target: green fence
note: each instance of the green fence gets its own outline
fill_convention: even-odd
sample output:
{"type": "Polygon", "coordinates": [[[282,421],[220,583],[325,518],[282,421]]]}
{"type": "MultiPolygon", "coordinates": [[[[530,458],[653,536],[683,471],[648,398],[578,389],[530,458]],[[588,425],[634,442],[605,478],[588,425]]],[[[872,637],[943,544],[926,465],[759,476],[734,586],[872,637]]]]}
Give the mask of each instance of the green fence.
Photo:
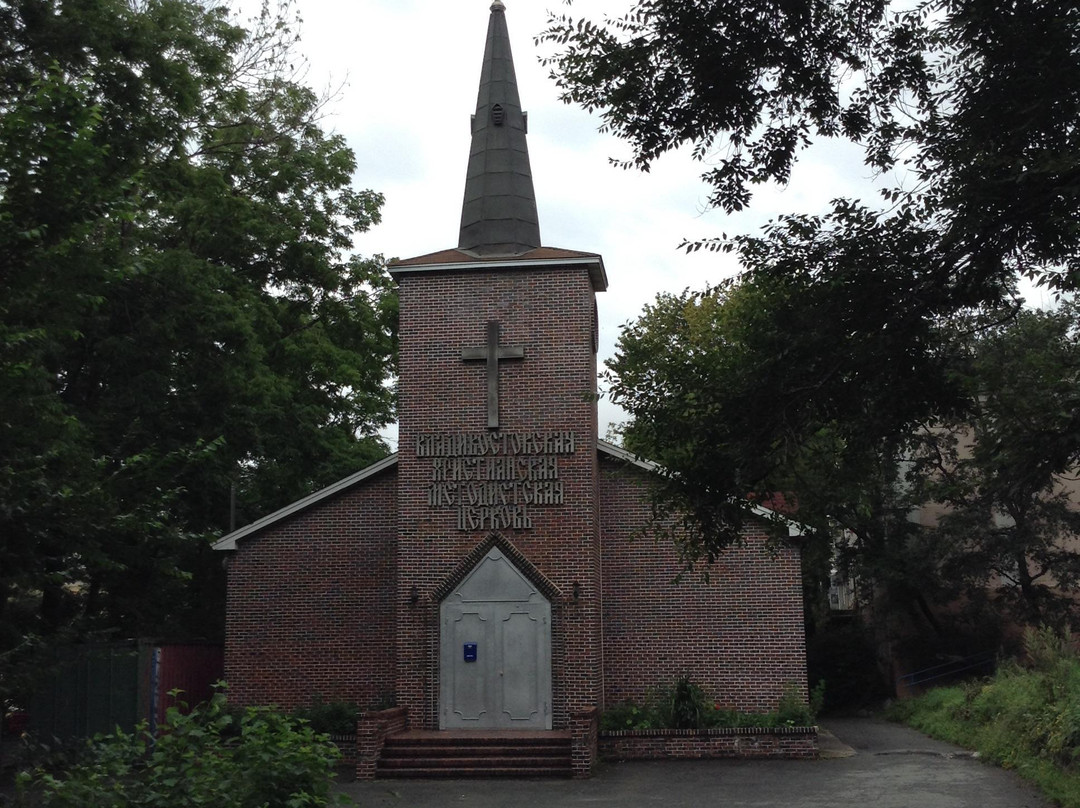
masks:
{"type": "Polygon", "coordinates": [[[91,644],[61,649],[45,672],[29,706],[29,730],[40,738],[56,737],[60,739],[83,738],[102,732],[111,732],[117,727],[131,731],[146,712],[140,707],[148,702],[145,684],[151,649],[136,642],[125,643],[91,644]]]}
{"type": "Polygon", "coordinates": [[[222,644],[197,642],[171,643],[145,639],[108,643],[71,645],[57,649],[50,660],[42,662],[41,675],[26,711],[28,717],[27,730],[40,739],[57,738],[63,740],[88,737],[119,728],[130,731],[141,721],[147,721],[151,731],[164,719],[168,708],[173,705],[193,707],[211,697],[216,683],[223,678],[224,661],[222,644]],[[180,690],[179,698],[171,695],[180,690]]]}

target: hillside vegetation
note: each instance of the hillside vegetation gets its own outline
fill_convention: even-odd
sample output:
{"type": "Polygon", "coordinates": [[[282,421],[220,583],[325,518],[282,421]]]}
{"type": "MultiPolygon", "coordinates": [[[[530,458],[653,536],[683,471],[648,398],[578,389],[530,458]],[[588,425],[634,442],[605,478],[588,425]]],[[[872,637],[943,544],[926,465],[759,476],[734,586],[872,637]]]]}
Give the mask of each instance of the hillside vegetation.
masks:
{"type": "Polygon", "coordinates": [[[977,750],[985,759],[1014,770],[1038,785],[1048,796],[1067,808],[1080,808],[1080,657],[1070,636],[1043,630],[1029,632],[1026,639],[1026,660],[1004,662],[992,678],[931,690],[918,698],[897,703],[890,711],[890,716],[932,736],[977,750]]]}

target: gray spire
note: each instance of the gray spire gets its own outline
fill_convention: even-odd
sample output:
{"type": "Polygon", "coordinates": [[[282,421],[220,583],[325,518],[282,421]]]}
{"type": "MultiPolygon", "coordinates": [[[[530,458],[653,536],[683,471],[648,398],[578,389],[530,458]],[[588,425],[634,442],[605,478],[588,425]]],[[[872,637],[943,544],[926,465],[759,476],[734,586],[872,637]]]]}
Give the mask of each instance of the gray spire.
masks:
{"type": "Polygon", "coordinates": [[[458,247],[483,255],[523,253],[540,246],[538,217],[526,141],[526,117],[521,107],[502,0],[493,0],[476,108],[472,123],[472,141],[467,174],[458,247]]]}

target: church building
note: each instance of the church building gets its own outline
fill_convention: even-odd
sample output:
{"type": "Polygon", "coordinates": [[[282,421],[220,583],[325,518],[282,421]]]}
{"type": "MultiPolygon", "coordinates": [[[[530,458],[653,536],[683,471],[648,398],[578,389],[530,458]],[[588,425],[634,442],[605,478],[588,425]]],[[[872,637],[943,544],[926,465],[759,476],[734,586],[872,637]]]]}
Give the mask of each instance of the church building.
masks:
{"type": "Polygon", "coordinates": [[[378,726],[377,758],[385,736],[445,733],[446,738],[517,736],[555,739],[572,751],[572,772],[586,775],[597,758],[598,711],[688,675],[717,705],[746,712],[772,712],[786,689],[807,693],[798,529],[792,524],[788,540],[769,541],[769,512],[703,576],[684,575],[675,548],[642,532],[651,516],[647,493],[656,467],[598,438],[596,391],[598,327],[596,296],[609,284],[603,257],[594,253],[542,245],[527,144],[527,120],[519,100],[503,3],[494,0],[490,14],[457,247],[391,264],[400,295],[399,452],[220,539],[215,548],[227,554],[226,676],[231,702],[297,708],[314,700],[354,702],[369,715],[392,716],[378,726]]]}

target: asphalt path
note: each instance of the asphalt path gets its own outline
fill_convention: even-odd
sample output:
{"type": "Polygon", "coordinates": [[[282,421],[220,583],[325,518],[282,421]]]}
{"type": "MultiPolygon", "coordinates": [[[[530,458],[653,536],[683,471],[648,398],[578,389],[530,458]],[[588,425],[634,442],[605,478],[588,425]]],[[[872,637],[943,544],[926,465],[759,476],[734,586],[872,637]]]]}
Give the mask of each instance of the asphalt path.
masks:
{"type": "Polygon", "coordinates": [[[588,780],[382,780],[342,784],[339,788],[365,808],[446,808],[451,805],[478,808],[678,808],[776,808],[790,806],[816,808],[1051,808],[1052,803],[1014,774],[985,763],[963,749],[928,738],[909,728],[872,718],[849,718],[824,721],[823,758],[815,761],[740,761],[736,760],[628,762],[602,765],[588,780]]]}

